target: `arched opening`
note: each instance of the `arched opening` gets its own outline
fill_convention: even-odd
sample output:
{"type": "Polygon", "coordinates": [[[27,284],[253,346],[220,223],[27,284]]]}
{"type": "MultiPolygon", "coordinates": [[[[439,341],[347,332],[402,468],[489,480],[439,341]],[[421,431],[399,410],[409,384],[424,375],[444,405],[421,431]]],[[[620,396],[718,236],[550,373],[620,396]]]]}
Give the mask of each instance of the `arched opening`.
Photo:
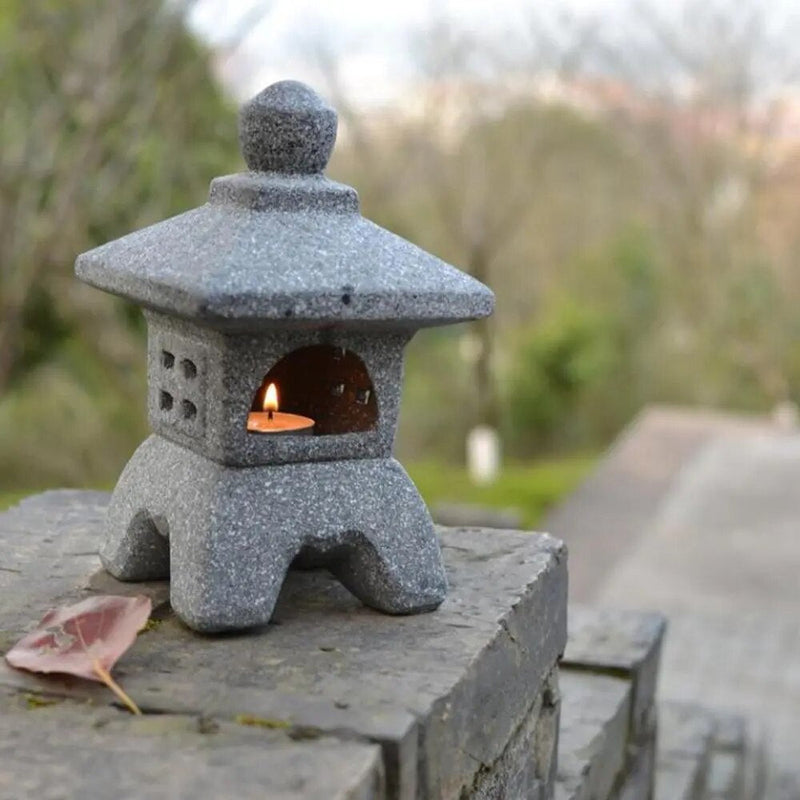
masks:
{"type": "Polygon", "coordinates": [[[280,411],[312,418],[314,423],[313,435],[326,435],[368,431],[375,428],[378,420],[378,407],[373,385],[364,362],[352,351],[328,345],[311,345],[294,350],[279,360],[267,373],[253,399],[251,411],[258,412],[263,410],[265,397],[270,383],[276,386],[280,411]]]}

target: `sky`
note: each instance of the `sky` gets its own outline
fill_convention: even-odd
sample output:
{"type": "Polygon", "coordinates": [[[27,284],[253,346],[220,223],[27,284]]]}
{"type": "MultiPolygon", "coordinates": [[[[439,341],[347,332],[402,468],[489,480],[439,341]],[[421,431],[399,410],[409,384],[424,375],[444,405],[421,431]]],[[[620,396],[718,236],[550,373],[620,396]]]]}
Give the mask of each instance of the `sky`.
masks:
{"type": "Polygon", "coordinates": [[[311,65],[310,51],[320,39],[331,43],[338,53],[342,80],[351,96],[363,105],[390,101],[409,86],[413,73],[408,44],[413,28],[423,28],[434,19],[452,20],[466,30],[496,35],[502,41],[503,32],[524,25],[533,7],[570,13],[578,16],[607,20],[618,14],[627,0],[400,0],[200,0],[192,12],[191,21],[195,30],[214,44],[223,45],[247,31],[233,54],[222,62],[222,71],[228,85],[239,98],[247,97],[273,81],[290,77],[318,84],[319,76],[311,65]]]}

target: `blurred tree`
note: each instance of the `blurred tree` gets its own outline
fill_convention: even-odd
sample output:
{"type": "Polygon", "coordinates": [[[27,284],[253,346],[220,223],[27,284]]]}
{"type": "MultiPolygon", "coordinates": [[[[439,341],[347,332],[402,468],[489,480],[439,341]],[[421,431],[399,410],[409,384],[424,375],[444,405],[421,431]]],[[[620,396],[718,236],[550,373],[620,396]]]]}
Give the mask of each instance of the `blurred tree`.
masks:
{"type": "MultiPolygon", "coordinates": [[[[379,192],[363,167],[362,146],[345,138],[334,162],[335,174],[360,188],[365,213],[483,279],[497,294],[497,310],[492,320],[464,327],[458,337],[421,334],[411,347],[408,368],[407,400],[413,407],[401,420],[400,437],[406,451],[429,451],[458,457],[467,428],[479,420],[503,427],[506,396],[503,385],[520,352],[511,349],[521,327],[530,330],[531,318],[545,312],[552,295],[610,281],[627,282],[615,260],[622,253],[625,267],[635,272],[637,240],[633,234],[616,247],[618,232],[636,212],[640,197],[636,166],[604,127],[559,104],[543,103],[532,97],[502,98],[501,113],[489,114],[488,96],[498,97],[503,89],[469,86],[466,96],[446,85],[441,103],[435,86],[429,103],[439,106],[435,114],[395,118],[391,130],[369,129],[371,148],[380,154],[381,174],[396,175],[395,183],[381,182],[389,188],[379,192]],[[453,402],[463,410],[458,420],[452,419],[453,402]]],[[[622,288],[615,296],[609,287],[601,296],[622,307],[622,288]]],[[[506,428],[512,439],[518,433],[506,428]]]]}
{"type": "Polygon", "coordinates": [[[544,318],[533,330],[522,336],[521,348],[515,359],[510,384],[510,421],[512,425],[514,450],[519,455],[530,455],[544,448],[587,443],[587,431],[580,428],[579,404],[598,383],[614,375],[620,359],[617,343],[616,321],[611,317],[566,299],[549,308],[544,318]]]}
{"type": "Polygon", "coordinates": [[[210,55],[186,31],[180,5],[153,0],[77,0],[73,2],[12,0],[0,9],[0,69],[5,77],[0,88],[0,220],[0,392],[63,337],[66,328],[91,334],[85,339],[111,361],[113,331],[130,328],[130,314],[108,303],[100,320],[98,307],[88,299],[94,313],[85,315],[83,292],[72,291],[71,266],[75,253],[185,207],[203,195],[209,176],[234,164],[235,118],[211,76],[210,55]]]}
{"type": "Polygon", "coordinates": [[[794,336],[800,287],[794,262],[799,255],[800,213],[791,198],[800,185],[800,147],[787,151],[782,119],[797,106],[779,100],[795,65],[791,20],[756,0],[689,0],[670,6],[644,0],[605,30],[601,19],[581,21],[532,9],[528,25],[496,37],[489,32],[465,33],[452,21],[437,20],[417,33],[413,53],[420,81],[393,109],[359,115],[341,85],[336,55],[328,51],[321,70],[332,79],[337,105],[348,104],[346,134],[333,169],[361,189],[365,212],[488,282],[499,298],[494,319],[470,328],[471,347],[424,333],[412,347],[414,421],[408,440],[418,441],[422,415],[427,414],[443,452],[452,452],[452,436],[440,432],[450,400],[435,412],[436,399],[461,394],[464,412],[491,423],[510,412],[509,446],[518,441],[580,444],[610,436],[644,403],[661,401],[762,409],[787,398],[799,383],[794,336]],[[594,343],[590,330],[614,347],[615,359],[599,358],[606,345],[594,343]],[[565,357],[564,375],[554,368],[553,352],[565,357]],[[465,378],[464,355],[473,359],[472,376],[465,378]],[[555,428],[547,438],[542,431],[545,417],[555,428]],[[477,388],[478,400],[462,394],[477,388]]]}
{"type": "MultiPolygon", "coordinates": [[[[35,452],[55,433],[62,437],[71,480],[110,478],[109,464],[118,464],[143,430],[142,322],[138,310],[77,283],[71,271],[76,253],[203,201],[210,177],[231,170],[237,162],[235,113],[211,75],[212,55],[188,33],[185,24],[186,3],[157,0],[36,0],[9,0],[0,7],[0,257],[0,399],[0,438],[4,438],[6,467],[0,480],[26,480],[14,467],[13,453],[35,452]],[[102,438],[109,455],[93,461],[70,448],[70,439],[91,450],[91,438],[63,425],[67,418],[102,438]],[[37,410],[36,419],[24,434],[19,429],[23,394],[37,410]],[[71,412],[61,417],[62,405],[71,412]]],[[[36,470],[33,455],[27,467],[36,470]]]]}
{"type": "MultiPolygon", "coordinates": [[[[766,201],[787,178],[786,143],[781,133],[790,104],[782,103],[781,93],[793,84],[800,64],[794,46],[799,23],[789,12],[755,0],[687,0],[675,8],[648,1],[639,3],[623,28],[609,33],[603,49],[605,73],[625,81],[610,121],[619,137],[640,159],[650,189],[646,213],[665,266],[663,273],[662,340],[652,342],[659,357],[682,367],[684,385],[694,384],[692,391],[683,391],[684,401],[763,407],[787,398],[789,382],[784,370],[786,341],[778,341],[792,329],[790,304],[775,303],[769,315],[761,298],[777,286],[800,302],[800,286],[793,274],[797,251],[770,242],[770,234],[786,216],[787,204],[780,209],[766,201]],[[743,396],[729,376],[748,373],[755,382],[743,396]],[[758,336],[746,319],[756,308],[761,308],[758,336]]],[[[670,395],[676,389],[655,381],[655,393],[670,395]]]]}
{"type": "MultiPolygon", "coordinates": [[[[626,194],[618,191],[635,181],[626,157],[603,127],[561,104],[542,101],[532,90],[532,70],[575,68],[576,60],[540,34],[534,58],[528,50],[519,58],[517,79],[508,76],[509,55],[502,46],[440,20],[415,35],[412,52],[421,77],[417,92],[392,114],[358,114],[339,80],[340,57],[323,41],[316,41],[313,52],[338,107],[345,108],[345,137],[333,163],[334,172],[360,188],[365,213],[469,272],[495,290],[499,302],[495,317],[472,324],[466,333],[473,345],[462,349],[471,358],[471,422],[500,426],[502,416],[499,361],[504,357],[496,335],[526,321],[535,310],[540,291],[551,282],[560,261],[612,234],[625,215],[626,194]],[[595,201],[592,218],[577,221],[589,198],[595,201]],[[614,190],[619,198],[613,207],[602,202],[603,195],[614,190]]],[[[441,375],[433,368],[430,376],[432,386],[441,375]]],[[[582,31],[569,41],[576,44],[586,33],[582,31]]]]}

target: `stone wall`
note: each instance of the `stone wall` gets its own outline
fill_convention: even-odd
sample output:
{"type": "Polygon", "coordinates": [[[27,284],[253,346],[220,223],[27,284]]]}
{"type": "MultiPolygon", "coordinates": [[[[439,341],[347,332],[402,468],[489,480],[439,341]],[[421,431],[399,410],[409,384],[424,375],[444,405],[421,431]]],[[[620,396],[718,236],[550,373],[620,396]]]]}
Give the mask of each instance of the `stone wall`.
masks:
{"type": "Polygon", "coordinates": [[[329,800],[761,800],[756,757],[742,721],[691,707],[657,706],[656,689],[665,621],[658,615],[570,607],[567,637],[567,573],[565,548],[550,536],[503,530],[439,529],[451,589],[445,604],[436,613],[394,618],[366,609],[324,571],[290,572],[272,623],[260,631],[224,637],[200,636],[182,625],[169,608],[167,583],[121,584],[98,568],[96,549],[102,540],[105,493],[53,492],[31,498],[0,516],[0,651],[5,652],[48,608],[96,593],[146,593],[153,599],[155,621],[120,662],[114,674],[145,712],[140,719],[122,711],[106,688],[83,681],[31,675],[0,664],[0,798],[101,796],[214,798],[223,796],[329,800]]]}
{"type": "Polygon", "coordinates": [[[558,777],[555,797],[562,800],[763,800],[763,756],[741,716],[711,711],[695,704],[658,703],[656,695],[661,649],[667,622],[658,614],[600,610],[583,606],[571,606],[569,613],[569,637],[560,672],[562,699],[558,777]]]}
{"type": "Polygon", "coordinates": [[[648,798],[652,797],[656,740],[656,686],[665,622],[659,615],[600,611],[585,607],[570,607],[568,644],[561,664],[562,710],[557,799],[591,800],[648,798]]]}
{"type": "MultiPolygon", "coordinates": [[[[0,666],[0,791],[37,778],[34,795],[46,796],[46,786],[59,787],[64,796],[105,796],[111,786],[128,787],[144,781],[172,788],[155,796],[221,797],[219,786],[228,781],[236,797],[333,798],[417,800],[436,798],[502,800],[551,798],[555,779],[558,717],[557,661],[566,643],[566,553],[560,543],[545,535],[475,529],[440,530],[451,590],[444,605],[435,613],[403,617],[388,616],[366,609],[325,571],[291,572],[287,579],[272,623],[261,631],[222,637],[201,636],[186,628],[169,609],[167,582],[121,584],[98,569],[96,550],[103,537],[103,512],[108,497],[102,493],[52,492],[29,499],[0,517],[3,563],[0,572],[0,651],[4,651],[51,607],[97,592],[123,594],[144,592],[153,599],[157,624],[139,638],[114,671],[120,682],[146,713],[137,721],[114,706],[114,698],[104,687],[79,681],[39,677],[0,666]],[[270,756],[255,757],[259,747],[270,756]],[[87,750],[95,756],[72,757],[87,750]]],[[[115,791],[114,797],[143,797],[132,789],[115,791]]]]}

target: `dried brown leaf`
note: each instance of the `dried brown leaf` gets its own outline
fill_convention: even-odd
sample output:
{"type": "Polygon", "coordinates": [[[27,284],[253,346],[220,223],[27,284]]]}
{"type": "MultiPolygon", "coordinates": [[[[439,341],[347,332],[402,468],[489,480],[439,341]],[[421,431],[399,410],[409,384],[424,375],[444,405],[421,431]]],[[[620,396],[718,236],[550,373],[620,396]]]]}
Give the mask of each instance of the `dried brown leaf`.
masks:
{"type": "Polygon", "coordinates": [[[44,616],[37,628],[21,639],[4,657],[12,667],[40,673],[65,673],[108,684],[106,676],[116,662],[135,641],[138,631],[146,625],[152,606],[149,598],[141,595],[129,597],[97,595],[67,607],[52,609],[44,616]]]}

